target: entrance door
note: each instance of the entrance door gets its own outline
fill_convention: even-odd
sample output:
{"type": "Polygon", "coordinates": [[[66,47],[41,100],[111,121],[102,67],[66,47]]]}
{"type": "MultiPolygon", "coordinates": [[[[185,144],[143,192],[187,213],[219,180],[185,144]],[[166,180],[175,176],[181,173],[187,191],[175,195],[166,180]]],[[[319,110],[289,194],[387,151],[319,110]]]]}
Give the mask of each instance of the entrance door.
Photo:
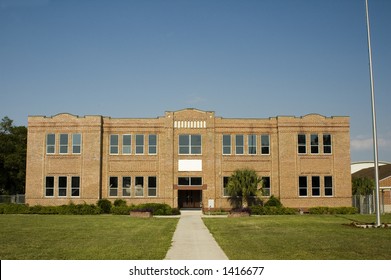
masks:
{"type": "Polygon", "coordinates": [[[200,190],[178,190],[178,204],[179,208],[201,208],[202,196],[202,191],[200,190]]]}

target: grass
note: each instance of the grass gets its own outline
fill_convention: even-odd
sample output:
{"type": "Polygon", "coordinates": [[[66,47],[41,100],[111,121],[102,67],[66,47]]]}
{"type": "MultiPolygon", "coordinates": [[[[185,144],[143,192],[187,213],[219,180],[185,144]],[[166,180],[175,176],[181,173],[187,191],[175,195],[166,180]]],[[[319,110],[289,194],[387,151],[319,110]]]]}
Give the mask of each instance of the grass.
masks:
{"type": "Polygon", "coordinates": [[[70,260],[143,260],[163,259],[171,244],[172,236],[175,230],[178,219],[160,219],[156,218],[144,219],[133,219],[128,216],[118,216],[106,215],[90,216],[56,215],[0,215],[0,259],[17,260],[27,259],[32,260],[59,260],[63,259],[70,260]]]}
{"type": "MultiPolygon", "coordinates": [[[[259,259],[274,260],[379,260],[391,260],[391,228],[363,229],[348,226],[352,221],[365,222],[375,222],[375,216],[362,215],[294,215],[292,216],[266,216],[239,218],[216,219],[204,218],[204,222],[228,257],[234,260],[246,259],[255,260],[259,259]]],[[[381,223],[391,223],[391,215],[383,215],[381,223]]]]}

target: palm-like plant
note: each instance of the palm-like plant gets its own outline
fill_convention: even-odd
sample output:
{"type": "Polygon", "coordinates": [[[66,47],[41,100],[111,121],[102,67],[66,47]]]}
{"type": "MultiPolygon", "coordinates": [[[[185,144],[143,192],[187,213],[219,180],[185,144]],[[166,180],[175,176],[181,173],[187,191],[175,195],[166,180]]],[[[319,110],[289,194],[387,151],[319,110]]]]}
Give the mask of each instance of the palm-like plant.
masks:
{"type": "Polygon", "coordinates": [[[238,169],[233,173],[229,179],[227,187],[228,193],[231,196],[242,196],[242,204],[241,202],[243,208],[248,206],[249,197],[254,195],[258,192],[258,188],[262,181],[262,177],[258,177],[257,173],[253,170],[249,169],[238,169]]]}

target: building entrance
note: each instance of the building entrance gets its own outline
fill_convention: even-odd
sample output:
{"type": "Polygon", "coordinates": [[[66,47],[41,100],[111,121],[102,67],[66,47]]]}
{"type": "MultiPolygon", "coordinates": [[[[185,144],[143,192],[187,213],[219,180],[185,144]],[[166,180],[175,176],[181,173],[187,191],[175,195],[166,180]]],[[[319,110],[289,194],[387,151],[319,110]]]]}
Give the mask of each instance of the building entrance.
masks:
{"type": "Polygon", "coordinates": [[[178,190],[178,204],[179,208],[200,208],[202,207],[201,202],[202,204],[202,190],[178,190]]]}

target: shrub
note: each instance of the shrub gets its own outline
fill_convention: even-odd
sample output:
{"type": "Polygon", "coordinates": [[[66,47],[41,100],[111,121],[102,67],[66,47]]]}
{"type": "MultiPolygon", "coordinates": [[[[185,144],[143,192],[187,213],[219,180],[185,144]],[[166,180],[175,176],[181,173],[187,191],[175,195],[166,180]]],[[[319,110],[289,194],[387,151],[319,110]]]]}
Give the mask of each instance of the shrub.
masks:
{"type": "Polygon", "coordinates": [[[230,211],[230,214],[239,213],[248,213],[250,216],[252,212],[252,208],[250,207],[243,207],[245,208],[239,207],[241,208],[235,208],[230,211]]]}
{"type": "Polygon", "coordinates": [[[116,206],[111,209],[111,213],[114,215],[129,215],[130,211],[135,207],[124,205],[119,205],[121,206],[116,206]]]}
{"type": "Polygon", "coordinates": [[[279,199],[273,195],[269,198],[269,199],[264,205],[264,206],[268,206],[281,207],[283,206],[279,199]]]}
{"type": "Polygon", "coordinates": [[[169,205],[162,203],[144,203],[146,204],[141,204],[136,206],[131,210],[134,211],[146,211],[150,212],[154,215],[177,215],[179,211],[180,210],[173,210],[169,205]]]}
{"type": "Polygon", "coordinates": [[[127,204],[125,200],[120,199],[116,199],[114,202],[114,206],[117,207],[122,206],[126,206],[127,204]]]}
{"type": "Polygon", "coordinates": [[[21,204],[0,204],[0,214],[25,214],[29,212],[29,208],[27,205],[21,204]]]}
{"type": "Polygon", "coordinates": [[[107,199],[100,199],[99,201],[98,199],[97,206],[101,209],[101,213],[108,214],[111,212],[112,205],[111,201],[110,201],[107,199]]]}

